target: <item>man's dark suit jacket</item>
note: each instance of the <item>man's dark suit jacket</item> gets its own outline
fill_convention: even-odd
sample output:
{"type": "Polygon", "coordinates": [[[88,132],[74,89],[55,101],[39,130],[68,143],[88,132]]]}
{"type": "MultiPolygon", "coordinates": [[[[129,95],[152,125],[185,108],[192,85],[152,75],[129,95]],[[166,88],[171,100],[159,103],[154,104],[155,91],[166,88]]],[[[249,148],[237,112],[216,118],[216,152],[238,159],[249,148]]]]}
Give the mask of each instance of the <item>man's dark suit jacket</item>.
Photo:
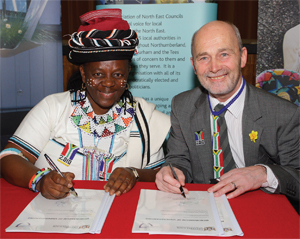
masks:
{"type": "MultiPolygon", "coordinates": [[[[263,164],[270,167],[279,181],[279,185],[275,192],[284,194],[293,199],[299,200],[299,165],[300,129],[299,122],[300,108],[290,102],[246,83],[246,94],[242,120],[243,142],[245,166],[249,166],[257,164],[263,164]],[[258,137],[255,142],[251,141],[249,135],[253,130],[258,132],[258,137]]],[[[172,101],[171,122],[171,131],[168,143],[168,151],[166,159],[166,163],[170,162],[176,167],[182,170],[185,175],[187,184],[191,182],[208,184],[213,177],[212,134],[211,136],[210,113],[207,92],[201,86],[194,89],[180,94],[174,97],[172,101]],[[195,132],[203,131],[204,140],[202,140],[200,144],[196,144],[195,132]]]]}

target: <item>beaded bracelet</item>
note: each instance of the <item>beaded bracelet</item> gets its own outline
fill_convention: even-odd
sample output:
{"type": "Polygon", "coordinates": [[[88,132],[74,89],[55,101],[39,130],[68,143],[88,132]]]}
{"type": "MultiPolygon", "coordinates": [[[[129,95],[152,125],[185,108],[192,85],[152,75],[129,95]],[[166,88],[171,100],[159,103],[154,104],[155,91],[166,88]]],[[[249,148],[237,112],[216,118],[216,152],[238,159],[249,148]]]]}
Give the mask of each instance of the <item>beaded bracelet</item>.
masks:
{"type": "Polygon", "coordinates": [[[2,150],[0,154],[0,159],[1,159],[6,156],[11,155],[18,155],[25,159],[25,160],[29,161],[22,153],[21,151],[15,148],[9,148],[2,150]]]}
{"type": "Polygon", "coordinates": [[[48,169],[43,168],[40,170],[35,174],[34,174],[29,182],[29,189],[34,192],[38,192],[38,190],[36,190],[36,186],[37,184],[42,178],[43,177],[49,173],[50,173],[51,169],[47,168],[48,169]]]}

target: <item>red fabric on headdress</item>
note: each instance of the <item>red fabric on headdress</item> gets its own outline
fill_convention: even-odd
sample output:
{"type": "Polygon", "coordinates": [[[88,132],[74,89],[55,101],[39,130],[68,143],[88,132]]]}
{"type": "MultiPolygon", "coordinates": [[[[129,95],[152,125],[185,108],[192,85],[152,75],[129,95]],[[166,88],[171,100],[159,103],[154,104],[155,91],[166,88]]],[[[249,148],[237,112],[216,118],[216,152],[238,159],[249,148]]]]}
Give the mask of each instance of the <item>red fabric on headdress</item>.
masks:
{"type": "Polygon", "coordinates": [[[111,30],[115,29],[122,30],[128,30],[130,27],[127,21],[122,19],[122,10],[120,9],[103,9],[99,10],[91,11],[80,16],[80,18],[82,25],[79,27],[78,32],[83,31],[90,31],[91,29],[95,29],[103,31],[111,30]]]}

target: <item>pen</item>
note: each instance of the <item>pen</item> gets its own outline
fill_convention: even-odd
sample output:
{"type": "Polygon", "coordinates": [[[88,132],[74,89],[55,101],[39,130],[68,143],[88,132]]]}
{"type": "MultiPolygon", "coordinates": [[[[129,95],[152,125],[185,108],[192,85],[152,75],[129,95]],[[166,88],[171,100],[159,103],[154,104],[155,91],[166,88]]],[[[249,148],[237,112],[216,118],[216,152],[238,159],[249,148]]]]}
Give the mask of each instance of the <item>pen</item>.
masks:
{"type": "MultiPolygon", "coordinates": [[[[171,164],[170,162],[169,165],[171,169],[176,180],[179,182],[179,180],[175,171],[172,165],[171,164]]],[[[183,189],[182,185],[181,184],[179,188],[180,190],[182,195],[186,198],[186,196],[183,189]]]]}
{"type": "Polygon", "coordinates": [[[218,184],[216,183],[220,182],[220,178],[216,178],[214,179],[210,179],[210,184],[218,184]]]}
{"type": "MultiPolygon", "coordinates": [[[[52,169],[53,170],[60,174],[60,176],[61,176],[65,178],[64,176],[59,169],[52,160],[47,154],[44,154],[45,157],[47,161],[52,169]]],[[[78,195],[74,188],[72,187],[71,186],[70,191],[73,195],[77,197],[78,195]]]]}

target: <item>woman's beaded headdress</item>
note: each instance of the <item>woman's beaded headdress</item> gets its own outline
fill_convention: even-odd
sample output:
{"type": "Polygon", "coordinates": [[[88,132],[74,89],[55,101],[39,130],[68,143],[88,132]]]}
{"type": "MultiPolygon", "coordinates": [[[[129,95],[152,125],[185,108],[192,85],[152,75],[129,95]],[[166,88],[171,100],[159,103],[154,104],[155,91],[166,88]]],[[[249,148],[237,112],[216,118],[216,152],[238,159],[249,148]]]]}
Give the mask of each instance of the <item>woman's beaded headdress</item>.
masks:
{"type": "Polygon", "coordinates": [[[133,54],[137,51],[137,47],[139,42],[137,33],[134,30],[130,29],[128,22],[122,19],[122,9],[102,9],[89,12],[79,17],[82,23],[77,32],[72,33],[69,43],[69,47],[70,51],[68,56],[68,60],[75,65],[79,65],[84,63],[91,62],[114,60],[131,60],[133,54]]]}

